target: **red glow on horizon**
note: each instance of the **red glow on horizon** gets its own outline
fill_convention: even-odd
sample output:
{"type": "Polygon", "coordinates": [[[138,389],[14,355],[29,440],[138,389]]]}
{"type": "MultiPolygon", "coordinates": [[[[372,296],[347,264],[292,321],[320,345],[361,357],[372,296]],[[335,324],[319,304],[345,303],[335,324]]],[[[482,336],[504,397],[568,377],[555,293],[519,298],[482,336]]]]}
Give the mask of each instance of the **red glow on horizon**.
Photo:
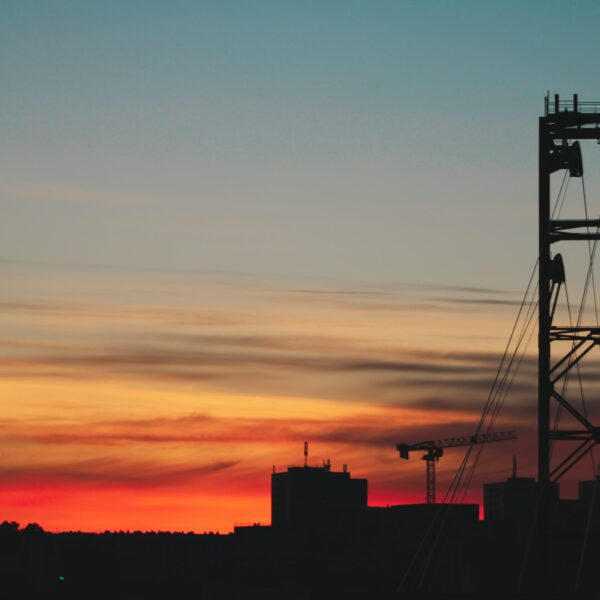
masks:
{"type": "MultiPolygon", "coordinates": [[[[108,531],[177,531],[201,533],[211,532],[230,533],[236,523],[270,523],[270,493],[261,493],[212,495],[208,497],[200,493],[192,493],[188,490],[178,494],[172,490],[153,493],[149,498],[144,491],[116,487],[80,487],[72,485],[24,485],[0,488],[0,503],[3,507],[2,520],[17,521],[23,526],[29,523],[37,523],[49,532],[78,531],[97,533],[108,531]]],[[[369,506],[378,507],[424,503],[424,493],[415,490],[395,494],[373,493],[369,494],[369,506]]],[[[478,503],[478,498],[468,497],[466,503],[478,503]]],[[[480,519],[484,509],[480,506],[480,519]]]]}

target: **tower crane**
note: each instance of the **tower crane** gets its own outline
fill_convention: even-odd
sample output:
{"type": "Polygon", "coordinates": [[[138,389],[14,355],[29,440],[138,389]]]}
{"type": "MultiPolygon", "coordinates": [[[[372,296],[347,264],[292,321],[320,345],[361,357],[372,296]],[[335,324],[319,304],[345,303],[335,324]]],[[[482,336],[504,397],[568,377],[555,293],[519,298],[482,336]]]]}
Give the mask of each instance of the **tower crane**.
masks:
{"type": "Polygon", "coordinates": [[[471,436],[463,436],[434,440],[424,441],[412,444],[398,443],[396,447],[402,459],[409,459],[409,453],[412,451],[425,450],[426,452],[421,459],[426,461],[426,500],[427,504],[436,504],[436,471],[435,466],[438,460],[443,456],[445,448],[457,447],[470,445],[504,441],[516,439],[518,435],[513,431],[507,431],[505,432],[494,432],[471,436]]]}

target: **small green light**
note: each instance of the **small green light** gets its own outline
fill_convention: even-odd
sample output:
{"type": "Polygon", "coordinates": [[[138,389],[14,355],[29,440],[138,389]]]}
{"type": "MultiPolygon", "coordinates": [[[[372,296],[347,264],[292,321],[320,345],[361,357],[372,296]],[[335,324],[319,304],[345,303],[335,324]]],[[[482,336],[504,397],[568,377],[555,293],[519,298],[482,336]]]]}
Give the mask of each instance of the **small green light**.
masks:
{"type": "Polygon", "coordinates": [[[64,581],[64,576],[60,576],[58,577],[59,581],[64,581]]]}

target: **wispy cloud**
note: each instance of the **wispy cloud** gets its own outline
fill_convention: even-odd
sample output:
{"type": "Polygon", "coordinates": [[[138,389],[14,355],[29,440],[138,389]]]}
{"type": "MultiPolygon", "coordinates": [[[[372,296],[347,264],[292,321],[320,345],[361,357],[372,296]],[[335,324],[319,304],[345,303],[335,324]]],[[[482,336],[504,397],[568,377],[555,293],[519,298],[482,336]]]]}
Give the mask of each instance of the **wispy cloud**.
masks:
{"type": "Polygon", "coordinates": [[[200,479],[232,468],[238,465],[237,461],[217,462],[201,465],[177,465],[144,461],[130,461],[100,458],[67,462],[57,464],[32,464],[13,466],[0,466],[0,477],[4,484],[16,484],[34,481],[40,485],[72,483],[81,484],[96,484],[121,485],[139,487],[154,487],[169,486],[186,481],[200,479]]]}
{"type": "MultiPolygon", "coordinates": [[[[378,385],[391,386],[397,384],[420,386],[431,383],[440,387],[452,382],[446,376],[462,377],[461,381],[473,388],[484,389],[487,381],[491,383],[496,365],[485,356],[480,359],[446,353],[442,356],[431,355],[427,358],[411,357],[409,353],[397,353],[397,358],[376,357],[378,352],[362,353],[352,348],[345,352],[335,340],[331,345],[328,338],[297,338],[257,337],[219,339],[215,336],[202,339],[182,340],[180,335],[177,344],[165,343],[159,337],[153,344],[90,349],[76,348],[69,352],[49,349],[43,353],[32,351],[23,356],[7,357],[0,361],[0,372],[7,377],[47,377],[49,373],[63,373],[65,377],[102,377],[106,374],[176,382],[205,381],[237,382],[242,386],[252,386],[253,379],[294,378],[294,373],[318,376],[339,377],[343,376],[380,378],[378,385]]],[[[294,387],[302,387],[300,380],[294,387]]]]}
{"type": "Polygon", "coordinates": [[[7,436],[17,439],[33,441],[41,444],[74,445],[120,445],[133,443],[162,445],[172,443],[188,444],[227,443],[296,443],[308,438],[314,441],[346,445],[393,448],[400,437],[410,438],[434,435],[443,429],[446,436],[451,434],[469,433],[477,419],[479,411],[471,405],[458,408],[447,405],[434,406],[430,404],[426,406],[401,407],[380,409],[373,413],[361,413],[341,418],[299,418],[292,420],[267,416],[252,418],[232,417],[228,418],[194,414],[171,418],[90,422],[65,425],[3,421],[3,427],[7,436]],[[436,413],[444,418],[444,423],[437,423],[436,413]]]}
{"type": "Polygon", "coordinates": [[[8,182],[0,183],[0,195],[8,199],[13,198],[44,202],[61,202],[108,205],[145,204],[156,202],[156,198],[134,194],[62,184],[45,182],[21,181],[19,182],[8,182]]]}
{"type": "Polygon", "coordinates": [[[517,307],[521,305],[521,300],[513,300],[502,298],[475,298],[453,297],[440,297],[438,300],[443,303],[461,305],[461,304],[485,306],[513,306],[517,307]]]}

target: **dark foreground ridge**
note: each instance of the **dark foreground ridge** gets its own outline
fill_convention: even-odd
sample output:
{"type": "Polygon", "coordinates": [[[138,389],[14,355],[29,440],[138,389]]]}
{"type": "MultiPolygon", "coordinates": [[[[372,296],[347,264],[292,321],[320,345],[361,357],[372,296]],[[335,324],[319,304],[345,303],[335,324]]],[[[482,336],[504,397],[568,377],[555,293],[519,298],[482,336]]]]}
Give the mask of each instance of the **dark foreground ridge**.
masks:
{"type": "MultiPolygon", "coordinates": [[[[527,528],[518,523],[491,524],[477,521],[474,506],[453,507],[450,525],[439,541],[434,556],[424,553],[401,593],[397,590],[430,523],[431,509],[425,505],[367,511],[358,518],[343,515],[327,528],[278,528],[259,526],[243,527],[228,535],[179,533],[47,533],[31,526],[19,531],[13,523],[0,524],[0,581],[7,598],[40,597],[86,598],[92,593],[108,597],[142,598],[159,594],[166,598],[190,597],[212,599],[419,598],[455,597],[468,598],[540,597],[532,592],[515,595],[516,584],[527,542],[527,528]]],[[[600,536],[598,528],[588,549],[587,568],[580,595],[572,593],[582,532],[553,531],[550,537],[548,550],[553,562],[548,567],[549,590],[545,597],[594,598],[598,590],[596,570],[600,556],[600,536]]],[[[439,505],[433,510],[450,513],[439,505]]]]}

